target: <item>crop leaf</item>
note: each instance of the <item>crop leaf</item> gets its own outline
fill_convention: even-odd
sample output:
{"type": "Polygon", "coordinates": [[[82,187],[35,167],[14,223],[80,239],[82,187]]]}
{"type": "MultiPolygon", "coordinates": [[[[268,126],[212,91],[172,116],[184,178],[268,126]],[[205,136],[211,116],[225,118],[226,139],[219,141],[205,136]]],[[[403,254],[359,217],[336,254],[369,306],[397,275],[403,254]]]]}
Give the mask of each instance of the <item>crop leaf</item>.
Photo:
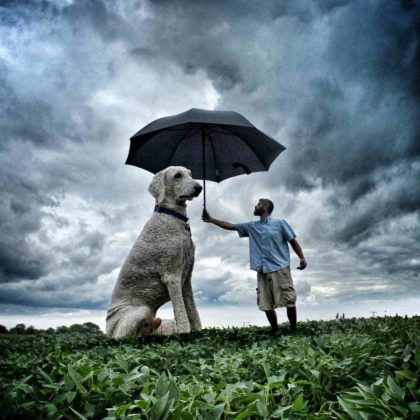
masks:
{"type": "Polygon", "coordinates": [[[358,410],[352,408],[350,404],[349,404],[340,397],[337,397],[338,401],[340,405],[347,414],[349,414],[350,417],[355,420],[365,420],[365,417],[361,416],[358,411],[358,410]]]}
{"type": "Polygon", "coordinates": [[[74,382],[76,386],[76,387],[82,395],[86,395],[88,393],[85,387],[81,384],[80,379],[81,381],[81,377],[79,373],[71,367],[68,368],[68,373],[74,382]]]}
{"type": "Polygon", "coordinates": [[[159,377],[157,381],[156,382],[156,396],[159,398],[163,397],[167,392],[168,385],[168,381],[165,372],[163,372],[159,377]]]}
{"type": "Polygon", "coordinates": [[[256,404],[257,411],[262,417],[267,418],[268,416],[268,410],[267,405],[265,401],[261,399],[259,399],[256,404]]]}
{"type": "Polygon", "coordinates": [[[107,368],[103,368],[100,372],[97,377],[98,381],[101,382],[109,376],[109,373],[107,368]]]}
{"type": "Polygon", "coordinates": [[[71,407],[70,406],[70,410],[74,412],[78,418],[82,419],[83,420],[89,420],[86,417],[81,414],[71,407]]]}
{"type": "Polygon", "coordinates": [[[287,405],[289,406],[285,406],[279,407],[271,413],[270,417],[276,418],[281,417],[282,417],[283,413],[288,410],[292,408],[294,406],[290,405],[287,405]]]}
{"type": "Polygon", "coordinates": [[[420,413],[420,404],[417,402],[413,402],[408,404],[411,411],[411,412],[416,413],[420,413]]]}
{"type": "Polygon", "coordinates": [[[168,391],[165,395],[158,399],[158,400],[151,408],[149,413],[151,418],[155,420],[165,420],[168,418],[170,409],[171,409],[174,403],[174,399],[169,399],[169,393],[168,391]]]}
{"type": "Polygon", "coordinates": [[[304,402],[303,395],[301,394],[294,400],[293,405],[293,410],[298,412],[303,411],[306,407],[306,403],[304,402]]]}
{"type": "Polygon", "coordinates": [[[395,382],[390,375],[389,377],[388,375],[387,382],[387,383],[391,391],[392,395],[398,397],[396,398],[404,399],[404,392],[395,382]]]}
{"type": "Polygon", "coordinates": [[[246,411],[241,411],[238,415],[234,417],[234,420],[241,420],[245,418],[249,418],[249,417],[258,415],[258,412],[254,410],[244,410],[246,411]]]}
{"type": "Polygon", "coordinates": [[[225,405],[225,403],[221,403],[217,405],[216,405],[209,410],[207,412],[205,419],[208,420],[219,420],[223,412],[225,405]]]}
{"type": "Polygon", "coordinates": [[[39,367],[37,367],[38,372],[40,373],[43,378],[47,380],[48,383],[53,384],[54,382],[52,378],[45,372],[39,367]]]}

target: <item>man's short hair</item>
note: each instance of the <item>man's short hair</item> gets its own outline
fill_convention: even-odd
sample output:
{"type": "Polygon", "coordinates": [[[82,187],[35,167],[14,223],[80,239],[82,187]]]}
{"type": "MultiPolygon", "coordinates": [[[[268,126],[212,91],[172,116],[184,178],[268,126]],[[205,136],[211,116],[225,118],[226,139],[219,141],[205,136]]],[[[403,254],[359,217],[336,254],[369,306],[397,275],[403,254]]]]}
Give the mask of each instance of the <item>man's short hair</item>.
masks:
{"type": "Polygon", "coordinates": [[[268,199],[264,198],[260,199],[259,201],[268,207],[267,208],[267,209],[270,214],[272,213],[274,209],[274,205],[272,201],[268,199]]]}

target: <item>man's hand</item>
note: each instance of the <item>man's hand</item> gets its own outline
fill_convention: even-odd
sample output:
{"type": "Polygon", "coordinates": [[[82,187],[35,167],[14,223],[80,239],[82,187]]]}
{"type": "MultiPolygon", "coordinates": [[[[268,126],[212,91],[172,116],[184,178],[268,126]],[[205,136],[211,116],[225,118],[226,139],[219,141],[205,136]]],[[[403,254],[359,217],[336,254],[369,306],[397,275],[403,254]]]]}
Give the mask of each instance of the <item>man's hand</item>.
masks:
{"type": "Polygon", "coordinates": [[[210,215],[207,210],[203,210],[202,217],[202,219],[203,221],[208,223],[211,222],[212,219],[210,215]]]}
{"type": "Polygon", "coordinates": [[[307,264],[301,247],[297,240],[295,238],[290,241],[290,244],[297,255],[300,259],[300,264],[297,268],[297,269],[302,270],[306,268],[307,266],[307,264]]]}
{"type": "Polygon", "coordinates": [[[300,261],[300,265],[296,268],[299,270],[304,270],[307,266],[307,264],[305,258],[301,258],[300,261]]]}

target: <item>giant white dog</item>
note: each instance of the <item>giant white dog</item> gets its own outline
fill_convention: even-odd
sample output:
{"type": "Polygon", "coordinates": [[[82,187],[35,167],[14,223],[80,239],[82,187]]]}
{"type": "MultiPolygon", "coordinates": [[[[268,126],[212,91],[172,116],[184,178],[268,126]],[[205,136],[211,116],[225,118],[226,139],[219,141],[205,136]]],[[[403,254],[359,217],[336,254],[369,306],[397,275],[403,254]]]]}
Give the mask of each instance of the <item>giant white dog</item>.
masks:
{"type": "Polygon", "coordinates": [[[175,330],[180,333],[201,330],[201,324],[194,300],[191,284],[191,278],[194,262],[195,245],[192,240],[186,214],[186,201],[198,196],[202,189],[201,185],[192,179],[190,170],[179,166],[172,166],[156,174],[149,186],[149,191],[156,200],[154,213],[144,227],[124,263],[115,286],[106,318],[106,331],[109,336],[116,338],[127,336],[146,336],[160,326],[160,320],[155,318],[158,308],[171,299],[173,306],[176,326],[175,330]]]}

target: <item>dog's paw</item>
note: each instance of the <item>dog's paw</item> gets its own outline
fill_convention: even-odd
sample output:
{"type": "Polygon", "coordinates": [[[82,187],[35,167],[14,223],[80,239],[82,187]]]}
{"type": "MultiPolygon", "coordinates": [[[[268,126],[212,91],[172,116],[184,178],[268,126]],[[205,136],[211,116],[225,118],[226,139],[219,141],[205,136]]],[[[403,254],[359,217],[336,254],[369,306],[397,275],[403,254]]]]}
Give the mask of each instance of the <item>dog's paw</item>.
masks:
{"type": "Polygon", "coordinates": [[[174,334],[178,332],[176,326],[175,320],[171,319],[162,319],[159,328],[156,329],[154,333],[156,334],[167,335],[174,334]]]}
{"type": "Polygon", "coordinates": [[[202,329],[202,327],[201,322],[197,321],[199,322],[195,322],[191,324],[191,331],[201,331],[202,329]]]}
{"type": "Polygon", "coordinates": [[[161,319],[159,318],[154,318],[156,319],[148,320],[144,321],[140,328],[140,336],[144,337],[150,335],[161,326],[161,319]]]}

